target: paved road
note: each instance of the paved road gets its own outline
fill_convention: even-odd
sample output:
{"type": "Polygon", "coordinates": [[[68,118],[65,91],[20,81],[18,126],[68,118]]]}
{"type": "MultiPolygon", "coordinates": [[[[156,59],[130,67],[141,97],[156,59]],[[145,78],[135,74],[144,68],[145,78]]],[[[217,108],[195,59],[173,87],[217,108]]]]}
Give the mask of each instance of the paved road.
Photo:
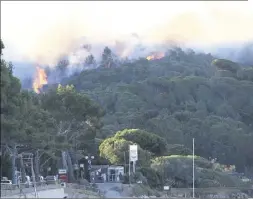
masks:
{"type": "MultiPolygon", "coordinates": [[[[21,193],[21,195],[23,194],[32,193],[34,192],[34,188],[32,187],[28,188],[24,188],[21,190],[18,188],[13,189],[15,190],[10,190],[2,189],[1,187],[1,196],[7,196],[16,195],[21,193]]],[[[51,189],[55,189],[60,187],[60,185],[45,185],[43,186],[39,186],[37,187],[37,191],[47,190],[51,189]]]]}
{"type": "Polygon", "coordinates": [[[105,193],[105,198],[123,198],[118,190],[122,190],[121,189],[122,184],[120,183],[97,183],[98,189],[103,192],[105,193]]]}

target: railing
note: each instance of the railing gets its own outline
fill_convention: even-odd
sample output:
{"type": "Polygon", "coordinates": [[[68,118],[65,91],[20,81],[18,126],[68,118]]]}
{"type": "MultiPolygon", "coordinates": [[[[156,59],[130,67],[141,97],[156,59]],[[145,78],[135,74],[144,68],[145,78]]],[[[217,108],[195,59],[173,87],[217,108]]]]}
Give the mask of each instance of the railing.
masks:
{"type": "MultiPolygon", "coordinates": [[[[253,188],[252,188],[248,186],[243,186],[245,187],[217,187],[201,188],[194,188],[195,192],[210,192],[223,190],[228,191],[245,190],[243,189],[249,190],[253,189],[253,188]]],[[[174,192],[191,192],[194,190],[191,188],[171,188],[171,191],[174,192]]]]}
{"type": "MultiPolygon", "coordinates": [[[[251,187],[246,186],[244,187],[219,187],[201,188],[195,188],[195,197],[197,198],[201,196],[202,197],[208,195],[213,195],[216,199],[217,197],[217,195],[231,195],[231,194],[236,196],[237,192],[238,194],[240,193],[243,195],[245,193],[249,195],[250,197],[253,193],[253,188],[251,187]]],[[[180,197],[184,197],[191,198],[193,190],[192,188],[171,188],[170,190],[166,191],[164,191],[164,194],[171,197],[173,196],[180,197]]]]}

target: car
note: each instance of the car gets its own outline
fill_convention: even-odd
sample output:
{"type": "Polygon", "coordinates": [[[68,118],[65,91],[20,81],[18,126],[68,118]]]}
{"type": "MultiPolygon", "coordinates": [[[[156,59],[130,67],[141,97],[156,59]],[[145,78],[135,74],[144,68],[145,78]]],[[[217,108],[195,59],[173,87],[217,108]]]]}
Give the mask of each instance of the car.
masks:
{"type": "Polygon", "coordinates": [[[13,189],[12,181],[10,180],[8,180],[4,179],[6,180],[1,180],[1,188],[6,189],[13,189]]]}
{"type": "Polygon", "coordinates": [[[56,176],[46,176],[45,179],[45,181],[47,185],[50,184],[56,184],[57,183],[57,179],[56,176]]]}
{"type": "Polygon", "coordinates": [[[11,183],[12,185],[12,181],[10,180],[1,180],[1,185],[6,184],[10,185],[11,183]]]}

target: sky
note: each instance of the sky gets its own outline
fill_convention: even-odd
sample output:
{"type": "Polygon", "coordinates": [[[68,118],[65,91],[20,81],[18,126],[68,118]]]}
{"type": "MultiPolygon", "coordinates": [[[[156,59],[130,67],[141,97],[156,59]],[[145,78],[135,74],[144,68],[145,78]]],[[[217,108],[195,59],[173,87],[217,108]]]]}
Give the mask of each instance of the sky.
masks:
{"type": "Polygon", "coordinates": [[[54,62],[60,55],[65,54],[72,50],[78,39],[85,37],[91,42],[109,44],[113,43],[117,40],[123,41],[130,45],[129,39],[131,34],[135,33],[140,37],[142,42],[147,44],[160,43],[172,40],[177,40],[194,44],[204,45],[217,44],[223,42],[246,42],[253,39],[253,0],[248,1],[226,1],[222,2],[200,1],[125,1],[106,1],[102,2],[96,1],[15,1],[1,1],[1,37],[6,47],[4,55],[7,60],[16,61],[32,61],[40,63],[45,63],[54,62]]]}

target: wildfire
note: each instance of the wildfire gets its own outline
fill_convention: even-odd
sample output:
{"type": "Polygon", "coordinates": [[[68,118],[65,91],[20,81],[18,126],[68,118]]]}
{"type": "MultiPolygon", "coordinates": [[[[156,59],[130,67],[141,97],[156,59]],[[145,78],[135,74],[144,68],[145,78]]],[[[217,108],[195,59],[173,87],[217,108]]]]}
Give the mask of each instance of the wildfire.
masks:
{"type": "Polygon", "coordinates": [[[148,60],[155,60],[163,58],[165,55],[166,54],[161,52],[158,52],[154,53],[151,55],[145,58],[148,60]]]}
{"type": "Polygon", "coordinates": [[[36,67],[36,73],[35,78],[33,84],[33,89],[36,93],[40,93],[40,89],[44,86],[42,85],[46,85],[48,83],[47,78],[47,76],[45,70],[39,67],[36,67]]]}

